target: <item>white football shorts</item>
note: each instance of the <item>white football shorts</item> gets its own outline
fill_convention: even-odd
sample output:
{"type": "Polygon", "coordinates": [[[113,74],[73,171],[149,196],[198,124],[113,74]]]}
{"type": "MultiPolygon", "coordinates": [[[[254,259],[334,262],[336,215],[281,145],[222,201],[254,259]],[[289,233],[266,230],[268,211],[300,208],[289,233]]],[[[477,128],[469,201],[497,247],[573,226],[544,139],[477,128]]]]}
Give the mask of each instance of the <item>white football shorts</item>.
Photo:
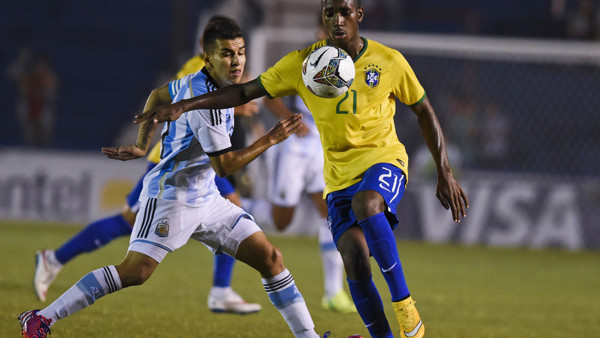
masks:
{"type": "Polygon", "coordinates": [[[267,161],[269,173],[268,182],[268,199],[276,205],[286,207],[296,206],[300,201],[303,191],[310,194],[323,192],[325,185],[323,174],[323,170],[324,162],[322,150],[319,143],[308,151],[297,151],[292,147],[284,143],[297,141],[291,137],[282,143],[275,146],[267,161]]]}
{"type": "Polygon", "coordinates": [[[151,198],[141,203],[132,232],[130,239],[129,250],[142,253],[151,257],[160,263],[168,252],[172,252],[186,244],[190,237],[203,243],[215,254],[222,252],[234,257],[241,242],[256,232],[261,231],[251,216],[242,209],[221,196],[217,197],[199,206],[191,206],[183,204],[177,201],[151,198]]]}

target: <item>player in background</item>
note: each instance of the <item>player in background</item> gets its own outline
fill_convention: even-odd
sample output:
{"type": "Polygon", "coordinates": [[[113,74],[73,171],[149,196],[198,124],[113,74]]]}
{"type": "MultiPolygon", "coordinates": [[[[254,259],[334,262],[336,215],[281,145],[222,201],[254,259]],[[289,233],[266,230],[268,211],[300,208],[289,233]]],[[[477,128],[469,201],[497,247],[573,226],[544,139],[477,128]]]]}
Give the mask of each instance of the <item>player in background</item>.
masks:
{"type": "Polygon", "coordinates": [[[175,121],[183,112],[195,109],[217,109],[241,104],[262,96],[277,97],[298,94],[312,113],[320,135],[325,157],[324,173],[326,185],[325,193],[328,207],[328,219],[334,239],[343,259],[352,298],[365,325],[373,337],[393,337],[392,331],[385,315],[380,295],[372,280],[370,260],[371,254],[378,264],[388,286],[401,337],[423,337],[425,329],[408,288],[401,264],[393,229],[399,223],[396,214],[398,202],[403,195],[408,173],[408,157],[404,146],[398,139],[393,120],[396,99],[409,106],[416,116],[420,130],[436,164],[437,180],[436,196],[444,208],[449,209],[455,223],[466,217],[467,196],[454,178],[448,158],[443,133],[436,114],[420,83],[409,64],[399,52],[359,35],[359,23],[363,20],[364,10],[360,0],[321,0],[321,16],[330,37],[304,49],[291,52],[254,80],[145,112],[135,117],[137,123],[175,121]],[[353,58],[357,76],[346,94],[337,98],[321,98],[314,95],[305,87],[301,78],[301,67],[304,60],[312,51],[327,44],[342,48],[353,58]]]}
{"type": "MultiPolygon", "coordinates": [[[[343,289],[344,273],[343,262],[333,240],[327,221],[327,206],[323,198],[325,183],[323,177],[323,153],[317,128],[311,113],[299,97],[295,95],[285,98],[286,103],[280,98],[269,99],[265,96],[263,103],[274,116],[285,119],[295,113],[303,114],[303,124],[296,133],[283,142],[273,147],[267,155],[268,176],[267,181],[268,202],[263,200],[249,201],[247,210],[252,214],[258,217],[259,210],[266,215],[270,215],[272,223],[278,231],[284,231],[290,224],[303,193],[307,193],[322,221],[317,226],[319,246],[323,269],[324,285],[324,295],[322,299],[322,305],[325,309],[343,313],[356,313],[356,307],[343,289]]],[[[318,41],[327,38],[327,32],[319,16],[315,36],[318,41]]]]}
{"type": "MultiPolygon", "coordinates": [[[[129,286],[139,285],[145,282],[168,253],[184,245],[191,238],[202,242],[214,253],[220,252],[233,256],[251,266],[261,274],[264,287],[272,302],[282,315],[295,337],[317,337],[311,316],[290,272],[285,268],[281,252],[267,240],[264,234],[245,211],[219,195],[214,182],[215,174],[224,177],[242,168],[271,146],[289,137],[300,126],[301,114],[277,123],[270,131],[248,147],[232,152],[230,137],[233,130],[233,108],[190,111],[180,120],[165,124],[162,131],[161,161],[145,176],[140,199],[140,211],[136,217],[128,252],[123,262],[117,266],[111,265],[90,272],[45,309],[27,311],[18,317],[26,337],[46,337],[50,327],[59,320],[87,307],[103,296],[129,286]]],[[[233,20],[223,17],[207,26],[203,34],[205,67],[199,73],[191,74],[152,91],[146,103],[144,111],[216,90],[240,82],[245,63],[245,44],[241,29],[233,20]]],[[[128,160],[145,156],[156,125],[152,123],[145,123],[140,126],[137,143],[133,145],[101,149],[106,156],[113,159],[128,160]]]]}
{"type": "Polygon", "coordinates": [[[325,186],[323,175],[323,153],[320,143],[319,134],[311,113],[298,96],[294,95],[286,98],[287,104],[280,98],[269,99],[265,97],[264,104],[272,114],[280,118],[286,118],[295,113],[303,114],[303,124],[296,133],[283,142],[273,147],[267,155],[267,195],[268,201],[259,199],[250,201],[244,205],[251,214],[256,215],[260,213],[272,223],[278,231],[283,231],[291,224],[296,208],[299,204],[303,194],[306,193],[322,221],[317,225],[319,248],[323,268],[324,288],[324,294],[321,304],[325,309],[343,313],[356,313],[356,307],[343,289],[344,275],[344,267],[342,259],[334,243],[327,221],[327,205],[322,197],[325,186]]]}
{"type": "MultiPolygon", "coordinates": [[[[91,223],[55,250],[47,249],[36,252],[36,266],[34,280],[34,290],[41,301],[46,301],[48,289],[64,265],[82,253],[90,253],[104,246],[116,238],[130,235],[139,207],[139,196],[142,189],[143,175],[138,182],[126,197],[126,203],[119,214],[110,216],[91,223]]],[[[227,255],[222,254],[214,256],[213,284],[208,297],[208,306],[211,311],[219,313],[249,314],[261,311],[261,304],[248,303],[231,288],[231,280],[235,259],[227,255]]],[[[221,195],[241,208],[241,198],[233,186],[227,179],[216,176],[215,183],[221,195]]],[[[198,72],[206,65],[200,55],[196,55],[188,60],[175,76],[177,80],[189,74],[198,72]]],[[[250,102],[235,108],[235,115],[250,116],[258,112],[258,105],[254,102],[250,102]]],[[[160,141],[152,149],[147,157],[148,161],[147,174],[160,160],[160,141]]]]}

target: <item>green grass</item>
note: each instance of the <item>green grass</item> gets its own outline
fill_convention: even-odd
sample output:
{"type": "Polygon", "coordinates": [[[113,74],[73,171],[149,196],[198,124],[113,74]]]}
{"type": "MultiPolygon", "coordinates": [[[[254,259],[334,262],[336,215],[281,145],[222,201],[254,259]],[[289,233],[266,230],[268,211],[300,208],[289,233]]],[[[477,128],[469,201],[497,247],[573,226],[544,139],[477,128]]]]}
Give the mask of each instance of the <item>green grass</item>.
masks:
{"type": "MultiPolygon", "coordinates": [[[[438,245],[400,241],[399,250],[409,285],[427,329],[427,337],[600,337],[600,252],[541,251],[438,245]]],[[[291,337],[286,324],[270,303],[262,288],[258,274],[241,263],[236,265],[233,287],[248,300],[263,304],[261,313],[244,316],[213,314],[205,307],[212,276],[212,257],[204,246],[192,240],[183,248],[169,255],[146,284],[121,291],[103,298],[94,305],[59,322],[52,329],[53,337],[291,337]]],[[[76,226],[7,222],[0,222],[2,257],[0,280],[0,337],[16,337],[20,334],[16,316],[24,310],[44,307],[33,294],[34,254],[39,248],[56,247],[80,229],[76,226]]],[[[322,293],[322,272],[316,239],[304,237],[271,237],[271,241],[283,251],[286,262],[307,302],[318,332],[332,330],[337,338],[355,334],[369,336],[358,315],[345,315],[326,312],[319,306],[322,293]]],[[[129,239],[123,238],[94,253],[82,255],[65,266],[51,288],[48,297],[51,302],[88,272],[104,265],[118,264],[124,256],[129,239]]],[[[381,294],[392,329],[398,331],[389,299],[389,294],[380,273],[375,272],[374,277],[381,294]]]]}

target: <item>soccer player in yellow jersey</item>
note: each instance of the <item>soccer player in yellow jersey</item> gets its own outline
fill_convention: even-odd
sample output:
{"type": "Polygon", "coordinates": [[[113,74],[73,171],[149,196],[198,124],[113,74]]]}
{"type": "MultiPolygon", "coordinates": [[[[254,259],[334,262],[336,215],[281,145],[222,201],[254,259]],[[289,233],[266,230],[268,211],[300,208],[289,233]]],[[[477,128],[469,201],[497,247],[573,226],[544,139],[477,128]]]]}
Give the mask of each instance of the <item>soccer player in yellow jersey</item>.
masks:
{"type": "Polygon", "coordinates": [[[396,218],[396,207],[404,192],[408,171],[408,159],[403,144],[398,141],[393,120],[396,99],[409,106],[415,114],[422,134],[436,164],[438,181],[436,195],[444,208],[449,209],[455,222],[466,216],[467,196],[454,178],[447,155],[443,133],[434,109],[409,64],[399,52],[359,35],[359,24],[363,19],[364,11],[360,0],[321,0],[321,16],[329,35],[328,39],[320,41],[302,50],[291,52],[255,80],[223,89],[140,114],[136,118],[137,123],[152,119],[155,123],[176,120],[183,112],[195,109],[215,109],[234,106],[265,95],[272,97],[298,94],[312,113],[319,131],[325,159],[324,176],[326,183],[325,193],[329,211],[328,219],[335,242],[343,258],[350,290],[359,313],[372,337],[394,337],[385,316],[380,295],[372,281],[370,255],[376,260],[387,283],[402,337],[423,337],[425,329],[406,284],[392,230],[398,222],[396,218]],[[301,78],[301,64],[314,49],[327,44],[344,49],[354,59],[356,76],[352,85],[344,96],[332,99],[319,98],[308,91],[301,78]]]}
{"type": "MultiPolygon", "coordinates": [[[[117,238],[130,235],[139,207],[139,197],[142,187],[143,176],[127,196],[126,203],[119,214],[109,216],[90,223],[77,234],[65,242],[55,250],[47,249],[41,250],[36,253],[36,269],[34,279],[34,290],[41,301],[46,301],[48,289],[64,265],[82,253],[95,251],[117,238]]],[[[257,312],[261,310],[260,304],[245,302],[231,287],[231,280],[235,259],[226,255],[216,255],[214,260],[213,285],[208,297],[208,306],[211,311],[221,313],[247,314],[257,312]]],[[[216,176],[215,182],[221,195],[241,207],[240,197],[228,179],[216,176]]],[[[179,79],[189,74],[199,72],[204,66],[206,62],[198,55],[189,59],[176,74],[176,78],[179,79]]],[[[160,161],[160,141],[152,149],[147,156],[148,162],[147,173],[160,161]]],[[[235,108],[235,115],[249,116],[259,111],[256,103],[252,102],[235,108]]]]}

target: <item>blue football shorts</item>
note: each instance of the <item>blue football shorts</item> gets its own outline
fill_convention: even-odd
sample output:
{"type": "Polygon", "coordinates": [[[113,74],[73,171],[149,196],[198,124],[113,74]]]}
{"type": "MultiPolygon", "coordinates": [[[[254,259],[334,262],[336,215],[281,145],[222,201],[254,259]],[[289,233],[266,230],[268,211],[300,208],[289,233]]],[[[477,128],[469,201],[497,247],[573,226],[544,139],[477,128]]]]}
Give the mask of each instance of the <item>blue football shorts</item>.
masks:
{"type": "Polygon", "coordinates": [[[404,173],[400,168],[388,163],[379,163],[370,167],[364,174],[362,180],[347,188],[329,193],[326,198],[328,209],[328,223],[336,245],[341,235],[353,225],[358,225],[355,214],[352,209],[352,198],[357,192],[369,190],[377,191],[383,197],[388,208],[385,212],[386,216],[393,230],[397,225],[396,210],[399,202],[404,194],[406,186],[406,177],[404,173]]]}
{"type": "Polygon", "coordinates": [[[226,178],[215,175],[215,183],[220,193],[220,195],[224,197],[230,194],[235,192],[235,189],[229,180],[226,178]]]}

